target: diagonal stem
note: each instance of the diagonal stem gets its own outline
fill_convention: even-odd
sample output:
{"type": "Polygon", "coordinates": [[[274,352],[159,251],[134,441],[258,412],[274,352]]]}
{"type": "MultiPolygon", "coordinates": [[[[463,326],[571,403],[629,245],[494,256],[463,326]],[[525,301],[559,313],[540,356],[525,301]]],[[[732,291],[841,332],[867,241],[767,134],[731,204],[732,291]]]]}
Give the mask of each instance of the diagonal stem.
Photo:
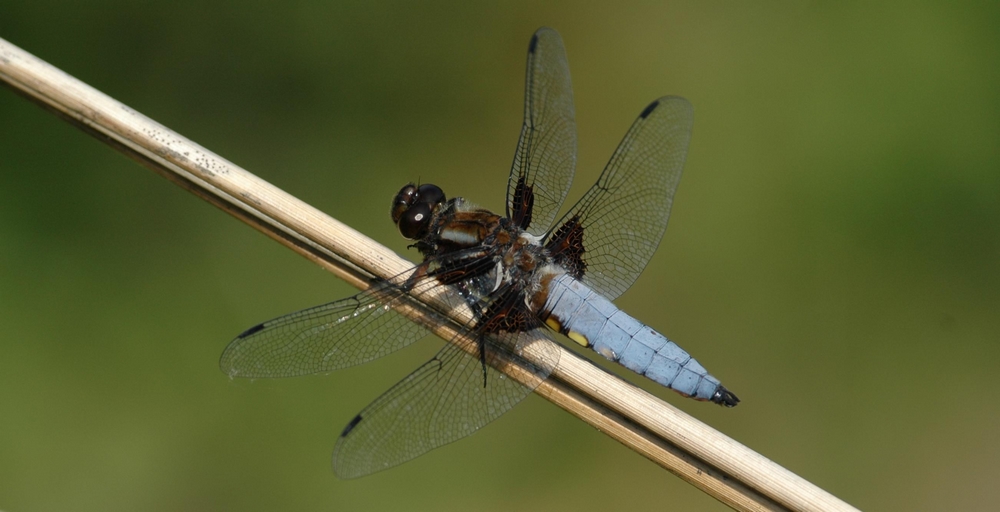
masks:
{"type": "MultiPolygon", "coordinates": [[[[0,82],[184,188],[360,288],[367,288],[374,280],[395,276],[413,265],[367,237],[195,143],[0,38],[0,82]]],[[[777,464],[648,393],[603,370],[574,353],[559,347],[561,358],[551,377],[536,388],[537,393],[736,510],[793,510],[848,511],[856,509],[777,464]]],[[[453,339],[453,324],[433,308],[423,308],[408,302],[404,314],[430,328],[445,339],[453,339]]],[[[518,368],[508,365],[500,369],[519,379],[518,368]]]]}

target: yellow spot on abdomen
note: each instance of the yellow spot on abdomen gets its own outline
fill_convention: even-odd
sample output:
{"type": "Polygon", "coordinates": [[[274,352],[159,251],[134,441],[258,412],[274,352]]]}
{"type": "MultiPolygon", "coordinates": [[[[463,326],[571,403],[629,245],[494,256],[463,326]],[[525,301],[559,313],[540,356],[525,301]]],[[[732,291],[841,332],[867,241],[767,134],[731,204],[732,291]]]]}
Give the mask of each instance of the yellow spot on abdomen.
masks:
{"type": "Polygon", "coordinates": [[[590,343],[588,339],[582,334],[578,332],[574,331],[567,332],[568,337],[579,344],[584,347],[589,347],[590,343]]]}
{"type": "Polygon", "coordinates": [[[552,329],[557,332],[562,332],[562,327],[560,321],[556,317],[550,316],[545,321],[546,325],[552,329]]]}

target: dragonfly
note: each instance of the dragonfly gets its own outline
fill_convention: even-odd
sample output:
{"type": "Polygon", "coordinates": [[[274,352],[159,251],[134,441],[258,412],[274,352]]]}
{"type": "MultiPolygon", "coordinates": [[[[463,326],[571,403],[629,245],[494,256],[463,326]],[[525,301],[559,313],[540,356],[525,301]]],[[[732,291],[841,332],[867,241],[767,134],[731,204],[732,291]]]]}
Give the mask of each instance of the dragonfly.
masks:
{"type": "Polygon", "coordinates": [[[377,359],[425,337],[429,331],[402,312],[432,295],[441,297],[437,309],[463,308],[465,320],[455,324],[456,335],[470,343],[447,343],[438,353],[358,413],[341,432],[334,449],[333,469],[340,478],[358,477],[392,467],[448,443],[466,437],[513,407],[551,374],[560,357],[555,345],[531,343],[558,333],[682,395],[733,408],[740,400],[677,344],[620,310],[612,302],[633,284],[654,253],[664,233],[690,141],[693,109],[685,98],[667,96],[655,100],[641,111],[595,184],[556,222],[575,171],[577,141],[571,80],[563,41],[555,30],[543,27],[533,35],[528,50],[523,123],[508,181],[504,216],[482,209],[461,197],[448,198],[435,184],[407,184],[393,197],[391,219],[424,260],[398,276],[379,281],[355,296],[282,316],[247,329],[226,346],[219,367],[232,378],[269,378],[324,373],[377,359]],[[496,368],[515,365],[522,378],[512,378],[496,368]]]}

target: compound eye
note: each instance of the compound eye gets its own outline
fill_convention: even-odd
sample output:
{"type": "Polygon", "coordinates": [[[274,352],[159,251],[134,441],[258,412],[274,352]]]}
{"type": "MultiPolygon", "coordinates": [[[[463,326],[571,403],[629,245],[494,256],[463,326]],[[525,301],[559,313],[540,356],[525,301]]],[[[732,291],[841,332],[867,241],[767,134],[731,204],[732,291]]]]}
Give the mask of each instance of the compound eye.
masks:
{"type": "Polygon", "coordinates": [[[416,199],[418,191],[416,186],[412,183],[402,187],[393,200],[391,211],[391,216],[394,223],[398,223],[404,212],[413,204],[416,199]]]}
{"type": "Polygon", "coordinates": [[[429,230],[431,218],[431,206],[425,203],[421,202],[415,204],[410,207],[403,213],[398,222],[398,227],[401,234],[407,239],[416,240],[423,238],[429,230]]]}
{"type": "Polygon", "coordinates": [[[432,209],[436,205],[445,202],[446,198],[442,189],[435,185],[431,184],[423,184],[417,190],[417,201],[430,205],[432,209]]]}

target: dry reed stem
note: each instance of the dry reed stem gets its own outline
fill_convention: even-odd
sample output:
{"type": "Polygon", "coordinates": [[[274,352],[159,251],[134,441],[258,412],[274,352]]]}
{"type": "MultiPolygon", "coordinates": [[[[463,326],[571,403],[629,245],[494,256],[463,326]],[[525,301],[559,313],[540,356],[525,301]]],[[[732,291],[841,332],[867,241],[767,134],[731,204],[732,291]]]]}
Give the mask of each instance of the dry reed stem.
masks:
{"type": "MultiPolygon", "coordinates": [[[[0,81],[175,183],[215,205],[360,288],[366,288],[373,280],[396,275],[413,265],[376,242],[204,148],[0,38],[0,81]]],[[[560,346],[560,361],[550,377],[536,388],[537,393],[735,509],[754,510],[850,511],[854,508],[811,483],[650,394],[605,371],[560,346]]],[[[446,339],[453,338],[452,322],[429,309],[408,306],[403,313],[446,339]]],[[[513,378],[519,378],[517,368],[506,368],[513,378]]]]}

